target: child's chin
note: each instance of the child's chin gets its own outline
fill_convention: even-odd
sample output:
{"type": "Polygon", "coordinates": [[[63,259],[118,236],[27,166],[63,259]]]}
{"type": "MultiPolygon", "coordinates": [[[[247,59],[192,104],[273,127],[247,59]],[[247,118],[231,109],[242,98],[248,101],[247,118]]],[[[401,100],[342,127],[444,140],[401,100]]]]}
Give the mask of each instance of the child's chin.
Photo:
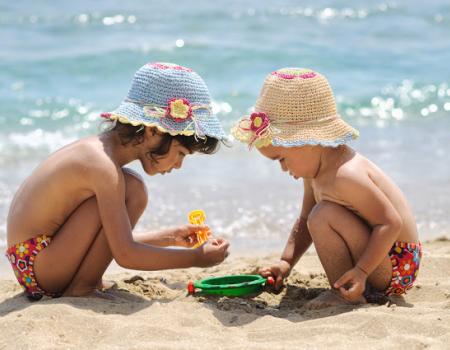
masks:
{"type": "Polygon", "coordinates": [[[160,172],[159,172],[154,169],[148,169],[144,168],[145,173],[150,176],[153,176],[157,174],[160,174],[160,172]]]}

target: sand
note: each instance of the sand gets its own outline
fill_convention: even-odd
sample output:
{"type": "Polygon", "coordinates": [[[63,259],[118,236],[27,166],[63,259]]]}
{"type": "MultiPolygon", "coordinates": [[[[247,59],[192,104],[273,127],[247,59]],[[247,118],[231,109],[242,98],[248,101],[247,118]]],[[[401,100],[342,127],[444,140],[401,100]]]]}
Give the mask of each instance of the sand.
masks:
{"type": "Polygon", "coordinates": [[[11,279],[2,279],[0,286],[0,349],[231,349],[357,349],[423,349],[450,349],[450,241],[442,239],[424,244],[424,257],[420,274],[415,286],[404,299],[398,299],[383,305],[336,306],[318,310],[308,310],[304,304],[329,287],[316,255],[312,251],[304,256],[287,281],[287,287],[279,294],[267,292],[248,298],[233,298],[213,296],[189,296],[186,292],[186,284],[188,280],[234,273],[251,273],[271,259],[276,259],[276,255],[255,257],[233,257],[220,266],[210,268],[138,273],[125,270],[108,275],[107,278],[115,281],[118,285],[108,292],[114,299],[82,298],[45,299],[31,303],[24,296],[18,284],[11,279]]]}

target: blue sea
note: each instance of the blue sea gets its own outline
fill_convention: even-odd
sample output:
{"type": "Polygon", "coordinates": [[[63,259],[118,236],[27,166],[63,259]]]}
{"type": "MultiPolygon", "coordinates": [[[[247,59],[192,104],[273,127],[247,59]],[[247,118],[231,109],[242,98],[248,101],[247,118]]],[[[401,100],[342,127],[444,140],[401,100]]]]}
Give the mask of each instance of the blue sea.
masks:
{"type": "MultiPolygon", "coordinates": [[[[226,128],[253,106],[266,75],[281,67],[309,67],[326,75],[335,92],[339,110],[343,118],[361,131],[361,137],[352,146],[377,164],[399,184],[413,207],[423,241],[450,233],[450,28],[450,3],[446,1],[399,1],[395,2],[329,1],[276,1],[262,0],[240,1],[95,1],[82,0],[66,2],[24,0],[13,2],[0,1],[0,248],[5,246],[6,218],[12,195],[31,170],[52,151],[81,137],[99,132],[99,113],[115,108],[126,95],[133,74],[140,66],[153,61],[173,62],[195,69],[207,82],[214,100],[214,108],[226,128]]],[[[231,148],[224,147],[214,156],[188,156],[182,169],[169,175],[145,177],[151,201],[136,230],[141,231],[186,223],[188,210],[201,208],[206,211],[208,223],[216,234],[228,238],[236,252],[274,251],[281,248],[300,209],[302,184],[279,171],[279,165],[263,158],[239,144],[231,148]]],[[[130,166],[143,173],[138,163],[130,166]]]]}

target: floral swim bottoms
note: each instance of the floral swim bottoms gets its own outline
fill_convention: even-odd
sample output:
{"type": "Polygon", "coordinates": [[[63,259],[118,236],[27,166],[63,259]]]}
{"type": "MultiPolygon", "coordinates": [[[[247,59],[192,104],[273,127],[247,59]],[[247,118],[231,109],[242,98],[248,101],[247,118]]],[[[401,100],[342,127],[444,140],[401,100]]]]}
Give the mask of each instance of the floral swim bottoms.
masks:
{"type": "Polygon", "coordinates": [[[59,296],[58,294],[45,292],[38,284],[35,278],[33,264],[34,266],[34,260],[36,255],[50,244],[52,238],[45,235],[42,235],[35,238],[32,238],[24,242],[14,245],[7,249],[6,254],[7,257],[10,262],[19,284],[25,288],[25,292],[30,300],[39,300],[44,295],[55,297],[59,296]]]}
{"type": "Polygon", "coordinates": [[[405,294],[407,290],[411,289],[414,282],[418,274],[422,253],[422,247],[421,243],[414,243],[396,242],[392,247],[389,253],[392,265],[392,277],[390,285],[386,291],[386,295],[398,295],[405,294]]]}

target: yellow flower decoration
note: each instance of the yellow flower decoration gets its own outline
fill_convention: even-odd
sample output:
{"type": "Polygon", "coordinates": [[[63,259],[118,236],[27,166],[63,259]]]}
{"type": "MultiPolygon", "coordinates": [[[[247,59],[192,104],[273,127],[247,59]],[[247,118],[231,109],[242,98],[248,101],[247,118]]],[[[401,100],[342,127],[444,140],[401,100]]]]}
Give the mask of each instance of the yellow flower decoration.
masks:
{"type": "Polygon", "coordinates": [[[167,111],[167,115],[168,115],[174,119],[180,121],[182,121],[192,116],[192,108],[188,100],[184,99],[178,99],[174,98],[176,99],[171,99],[168,103],[167,111]]]}
{"type": "Polygon", "coordinates": [[[233,136],[240,141],[248,144],[250,148],[254,146],[258,148],[264,147],[272,144],[273,135],[276,131],[270,127],[270,121],[265,113],[261,112],[257,113],[252,113],[249,118],[244,118],[233,127],[231,131],[233,136]]]}

